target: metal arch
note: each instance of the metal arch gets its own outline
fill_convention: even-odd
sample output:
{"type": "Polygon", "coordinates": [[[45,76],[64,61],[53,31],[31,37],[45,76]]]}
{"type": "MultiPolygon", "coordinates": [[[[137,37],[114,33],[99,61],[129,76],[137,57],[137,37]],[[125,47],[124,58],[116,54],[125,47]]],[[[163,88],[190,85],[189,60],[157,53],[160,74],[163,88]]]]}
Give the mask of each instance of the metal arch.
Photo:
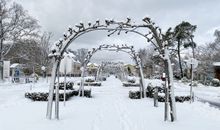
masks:
{"type": "Polygon", "coordinates": [[[86,57],[83,63],[83,68],[81,76],[81,82],[79,91],[81,92],[82,90],[82,96],[84,96],[84,80],[86,67],[87,65],[90,61],[93,55],[98,51],[106,50],[110,51],[112,48],[113,50],[111,51],[116,51],[117,53],[117,51],[124,52],[130,55],[130,57],[134,60],[136,65],[139,70],[140,84],[140,98],[146,97],[145,88],[145,84],[144,80],[143,71],[141,64],[141,61],[137,53],[134,49],[133,46],[127,46],[126,44],[121,46],[113,44],[114,45],[108,45],[104,44],[102,45],[101,45],[97,48],[93,48],[92,51],[90,51],[88,52],[86,57]],[[129,51],[124,51],[127,50],[129,51]]]}
{"type": "Polygon", "coordinates": [[[104,24],[100,24],[100,22],[98,19],[93,25],[90,23],[89,22],[87,27],[84,23],[80,23],[79,25],[74,25],[77,27],[74,29],[70,27],[69,28],[67,34],[62,35],[64,36],[62,40],[61,38],[58,43],[56,45],[58,49],[52,50],[52,54],[50,56],[52,57],[54,53],[59,52],[60,55],[62,56],[67,47],[76,39],[82,35],[89,32],[100,30],[106,30],[111,33],[107,36],[109,36],[117,32],[120,34],[122,30],[123,31],[126,33],[130,32],[135,33],[145,38],[149,43],[150,41],[161,54],[163,52],[161,51],[163,42],[162,37],[161,29],[157,26],[155,24],[150,18],[145,18],[143,19],[144,23],[139,25],[133,24],[131,21],[131,19],[127,18],[127,20],[123,22],[119,22],[112,20],[105,20],[105,22],[104,24]],[[140,32],[136,30],[140,28],[147,28],[149,31],[149,33],[147,34],[140,33],[140,32]],[[112,26],[117,26],[115,27],[110,27],[112,26]],[[154,38],[155,40],[155,41],[153,40],[154,38]],[[156,44],[155,42],[156,40],[156,44]]]}
{"type": "MultiPolygon", "coordinates": [[[[81,23],[79,25],[75,25],[76,28],[74,29],[70,27],[68,30],[68,33],[63,35],[63,39],[61,39],[57,42],[55,44],[48,57],[53,59],[54,64],[53,65],[52,74],[49,92],[48,102],[47,109],[47,113],[46,117],[51,120],[52,115],[52,111],[53,97],[54,87],[56,76],[57,71],[59,68],[59,64],[60,60],[62,57],[64,52],[69,45],[76,39],[82,35],[88,32],[90,32],[98,30],[109,30],[107,31],[111,33],[107,36],[110,36],[115,33],[118,32],[118,36],[123,30],[125,33],[132,32],[138,34],[143,37],[147,39],[147,42],[151,42],[159,52],[164,60],[166,72],[168,78],[169,88],[171,89],[171,93],[169,93],[170,98],[171,96],[170,106],[174,109],[170,111],[170,113],[173,117],[171,115],[171,121],[177,120],[176,119],[175,104],[175,101],[173,89],[172,68],[170,68],[171,64],[169,57],[169,55],[167,52],[166,41],[163,36],[161,32],[161,29],[157,26],[155,24],[149,17],[145,17],[143,20],[144,23],[138,25],[133,22],[133,24],[130,18],[127,18],[127,20],[123,22],[119,22],[112,20],[105,20],[105,24],[100,24],[100,22],[98,19],[94,24],[90,23],[89,22],[87,28],[85,24],[81,23]],[[138,31],[139,28],[147,28],[149,32],[146,34],[144,34],[138,31]],[[111,27],[111,26],[116,26],[112,28],[111,27]]],[[[55,119],[59,119],[58,111],[59,112],[57,105],[55,108],[55,119]]],[[[60,99],[56,98],[56,105],[59,100],[60,99]]],[[[60,91],[58,90],[56,86],[56,91],[60,91]]],[[[58,95],[56,94],[56,96],[60,96],[58,95]]]]}

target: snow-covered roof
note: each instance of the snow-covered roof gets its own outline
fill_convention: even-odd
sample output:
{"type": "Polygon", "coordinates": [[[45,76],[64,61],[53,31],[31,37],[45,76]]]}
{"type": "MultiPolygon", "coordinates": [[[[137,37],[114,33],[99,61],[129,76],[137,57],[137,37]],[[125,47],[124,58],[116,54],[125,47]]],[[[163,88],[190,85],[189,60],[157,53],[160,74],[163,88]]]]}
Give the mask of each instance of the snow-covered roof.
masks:
{"type": "Polygon", "coordinates": [[[220,66],[220,62],[213,62],[213,66],[220,66]]]}
{"type": "Polygon", "coordinates": [[[72,53],[68,52],[70,53],[66,53],[66,51],[63,55],[63,56],[68,58],[72,60],[73,62],[77,62],[75,59],[76,56],[72,53]]]}
{"type": "Polygon", "coordinates": [[[19,66],[21,64],[17,63],[13,63],[10,67],[11,68],[15,68],[19,66]]]}
{"type": "Polygon", "coordinates": [[[93,65],[96,66],[100,66],[98,64],[94,63],[88,63],[87,66],[93,65]]]}

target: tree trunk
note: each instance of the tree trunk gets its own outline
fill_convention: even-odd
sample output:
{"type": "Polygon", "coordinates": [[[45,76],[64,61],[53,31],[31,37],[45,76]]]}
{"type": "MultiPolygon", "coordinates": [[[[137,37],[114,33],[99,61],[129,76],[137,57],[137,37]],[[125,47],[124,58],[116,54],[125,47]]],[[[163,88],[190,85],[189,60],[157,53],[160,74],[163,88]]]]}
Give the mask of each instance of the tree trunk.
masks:
{"type": "Polygon", "coordinates": [[[1,30],[0,35],[0,63],[2,60],[2,66],[0,66],[0,81],[3,81],[3,42],[4,38],[3,34],[4,36],[3,29],[2,20],[0,20],[0,28],[1,28],[0,32],[1,30]]]}
{"type": "Polygon", "coordinates": [[[177,47],[178,55],[179,62],[180,72],[181,78],[183,78],[183,72],[181,59],[180,52],[180,40],[178,40],[178,49],[177,47]]]}
{"type": "Polygon", "coordinates": [[[169,96],[170,110],[171,121],[173,122],[176,121],[177,118],[176,113],[175,97],[174,92],[173,76],[173,72],[170,59],[169,56],[168,51],[169,50],[165,49],[165,62],[164,60],[165,66],[165,70],[168,80],[168,91],[169,95],[167,96],[169,96]]]}

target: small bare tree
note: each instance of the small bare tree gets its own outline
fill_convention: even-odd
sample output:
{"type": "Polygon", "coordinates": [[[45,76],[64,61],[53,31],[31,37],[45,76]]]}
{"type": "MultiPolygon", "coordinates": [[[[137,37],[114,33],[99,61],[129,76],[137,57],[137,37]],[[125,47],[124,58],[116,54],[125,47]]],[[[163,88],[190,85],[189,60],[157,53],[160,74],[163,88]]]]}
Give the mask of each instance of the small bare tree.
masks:
{"type": "Polygon", "coordinates": [[[68,51],[72,53],[76,56],[75,59],[75,60],[80,62],[82,67],[83,62],[84,62],[86,57],[88,53],[88,49],[82,48],[78,49],[76,51],[68,50],[68,51]]]}

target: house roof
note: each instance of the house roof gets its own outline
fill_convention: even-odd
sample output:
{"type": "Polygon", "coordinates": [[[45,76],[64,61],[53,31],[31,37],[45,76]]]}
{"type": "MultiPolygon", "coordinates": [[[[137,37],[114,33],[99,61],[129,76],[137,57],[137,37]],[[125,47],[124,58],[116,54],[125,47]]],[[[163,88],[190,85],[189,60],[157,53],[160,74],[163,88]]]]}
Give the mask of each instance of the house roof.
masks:
{"type": "Polygon", "coordinates": [[[18,63],[14,63],[12,64],[11,64],[10,68],[15,68],[20,66],[20,64],[18,63]]]}

